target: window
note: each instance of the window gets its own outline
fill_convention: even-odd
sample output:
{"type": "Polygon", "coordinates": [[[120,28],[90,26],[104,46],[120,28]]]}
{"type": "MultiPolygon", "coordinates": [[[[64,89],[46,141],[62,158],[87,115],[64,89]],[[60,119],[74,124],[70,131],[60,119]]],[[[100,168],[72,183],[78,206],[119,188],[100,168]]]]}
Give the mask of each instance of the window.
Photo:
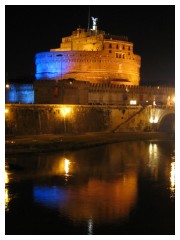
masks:
{"type": "Polygon", "coordinates": [[[118,43],[116,46],[116,49],[119,49],[118,43]]]}
{"type": "Polygon", "coordinates": [[[116,58],[121,58],[122,53],[121,55],[121,53],[116,53],[115,57],[116,55],[116,58]]]}
{"type": "Polygon", "coordinates": [[[112,44],[109,44],[109,48],[112,48],[112,44]]]}
{"type": "Polygon", "coordinates": [[[109,53],[112,53],[111,49],[110,51],[109,49],[109,53]]]}

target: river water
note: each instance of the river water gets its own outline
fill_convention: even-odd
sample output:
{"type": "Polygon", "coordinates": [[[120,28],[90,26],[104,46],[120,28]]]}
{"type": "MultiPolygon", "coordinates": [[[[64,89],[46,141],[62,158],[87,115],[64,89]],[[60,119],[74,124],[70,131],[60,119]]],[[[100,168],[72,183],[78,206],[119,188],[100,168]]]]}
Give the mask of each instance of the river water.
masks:
{"type": "Polygon", "coordinates": [[[5,207],[6,211],[5,222],[5,234],[31,235],[35,234],[40,235],[117,235],[140,235],[175,234],[175,141],[129,141],[86,149],[61,153],[49,153],[28,155],[6,156],[6,172],[5,207]]]}

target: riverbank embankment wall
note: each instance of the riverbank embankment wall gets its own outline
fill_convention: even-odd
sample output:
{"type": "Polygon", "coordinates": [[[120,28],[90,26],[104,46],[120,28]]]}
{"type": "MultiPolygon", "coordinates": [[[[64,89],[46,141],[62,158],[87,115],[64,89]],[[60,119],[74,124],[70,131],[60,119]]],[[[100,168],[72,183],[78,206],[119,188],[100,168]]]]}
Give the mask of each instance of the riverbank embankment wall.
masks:
{"type": "Polygon", "coordinates": [[[112,132],[118,130],[118,129],[132,131],[139,130],[143,130],[147,127],[149,123],[149,119],[150,111],[148,107],[144,108],[141,106],[135,106],[129,107],[121,106],[101,106],[75,105],[43,104],[6,104],[5,125],[6,135],[23,135],[46,134],[61,134],[68,133],[75,134],[89,132],[104,132],[102,131],[112,132]]]}

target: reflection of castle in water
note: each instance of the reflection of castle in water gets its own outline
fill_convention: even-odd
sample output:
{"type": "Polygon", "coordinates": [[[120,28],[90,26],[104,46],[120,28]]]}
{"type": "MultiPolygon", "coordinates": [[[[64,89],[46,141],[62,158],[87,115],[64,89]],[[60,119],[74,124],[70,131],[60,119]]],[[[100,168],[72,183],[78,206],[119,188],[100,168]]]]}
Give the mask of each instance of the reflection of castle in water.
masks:
{"type": "MultiPolygon", "coordinates": [[[[11,178],[20,181],[30,178],[36,179],[33,188],[33,196],[35,202],[49,208],[55,209],[67,216],[75,222],[80,221],[88,221],[89,231],[92,231],[93,223],[107,223],[115,220],[128,218],[129,214],[136,205],[138,194],[138,182],[140,178],[148,173],[154,180],[162,182],[164,178],[169,180],[170,188],[172,197],[174,196],[175,182],[175,166],[174,161],[169,167],[168,158],[165,154],[167,163],[160,168],[158,163],[160,154],[162,156],[160,143],[156,142],[148,142],[140,141],[133,144],[127,144],[126,142],[90,149],[66,153],[66,154],[39,155],[38,159],[31,156],[31,161],[24,161],[24,159],[19,159],[18,163],[23,166],[23,169],[28,169],[28,172],[24,171],[18,173],[15,178],[12,174],[11,178]]],[[[6,197],[6,210],[12,197],[7,186],[6,197]]],[[[6,183],[9,183],[9,172],[6,173],[6,183]]]]}
{"type": "Polygon", "coordinates": [[[137,195],[137,176],[134,172],[130,172],[126,174],[126,178],[119,177],[119,178],[113,181],[109,181],[94,179],[89,179],[87,184],[80,186],[73,187],[69,187],[66,189],[62,187],[50,187],[36,186],[34,189],[34,197],[35,201],[49,207],[55,208],[59,208],[59,210],[69,216],[73,220],[78,221],[87,220],[90,218],[97,222],[110,222],[116,219],[124,219],[128,216],[136,201],[137,195]]]}

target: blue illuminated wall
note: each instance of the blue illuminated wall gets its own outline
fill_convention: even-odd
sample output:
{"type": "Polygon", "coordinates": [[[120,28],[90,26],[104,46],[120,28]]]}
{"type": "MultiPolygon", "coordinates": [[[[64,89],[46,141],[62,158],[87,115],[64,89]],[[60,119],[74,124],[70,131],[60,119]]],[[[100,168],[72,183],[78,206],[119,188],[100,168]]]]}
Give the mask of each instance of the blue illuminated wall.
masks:
{"type": "Polygon", "coordinates": [[[64,74],[68,72],[71,66],[70,62],[67,59],[64,55],[64,52],[43,52],[35,55],[36,75],[35,73],[36,80],[47,79],[47,80],[60,79],[63,75],[64,74]]]}
{"type": "Polygon", "coordinates": [[[33,84],[9,84],[9,88],[6,88],[5,99],[6,97],[5,102],[8,103],[13,103],[30,104],[34,103],[34,91],[33,84]]]}

